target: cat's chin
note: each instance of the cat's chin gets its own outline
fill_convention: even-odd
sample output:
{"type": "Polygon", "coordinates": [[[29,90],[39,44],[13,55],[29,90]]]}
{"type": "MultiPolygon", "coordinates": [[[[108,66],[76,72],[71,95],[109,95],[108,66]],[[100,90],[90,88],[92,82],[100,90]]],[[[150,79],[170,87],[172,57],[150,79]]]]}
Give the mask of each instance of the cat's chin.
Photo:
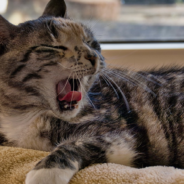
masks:
{"type": "Polygon", "coordinates": [[[77,116],[77,115],[80,111],[81,109],[81,105],[79,101],[78,108],[67,110],[61,110],[58,106],[58,110],[57,110],[52,113],[55,117],[64,121],[69,121],[77,116]]]}

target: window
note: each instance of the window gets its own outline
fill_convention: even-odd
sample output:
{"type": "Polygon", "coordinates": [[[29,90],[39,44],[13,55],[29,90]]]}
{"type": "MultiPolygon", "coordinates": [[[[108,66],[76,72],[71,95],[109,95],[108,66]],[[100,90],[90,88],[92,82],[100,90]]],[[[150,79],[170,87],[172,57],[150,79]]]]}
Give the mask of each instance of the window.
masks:
{"type": "MultiPolygon", "coordinates": [[[[68,6],[68,10],[69,14],[73,19],[82,21],[90,27],[94,32],[97,38],[102,42],[145,42],[168,41],[184,41],[184,0],[65,0],[68,6]]],[[[34,19],[40,16],[44,8],[48,2],[48,0],[0,0],[0,13],[11,22],[15,24],[31,19],[34,19]]]]}

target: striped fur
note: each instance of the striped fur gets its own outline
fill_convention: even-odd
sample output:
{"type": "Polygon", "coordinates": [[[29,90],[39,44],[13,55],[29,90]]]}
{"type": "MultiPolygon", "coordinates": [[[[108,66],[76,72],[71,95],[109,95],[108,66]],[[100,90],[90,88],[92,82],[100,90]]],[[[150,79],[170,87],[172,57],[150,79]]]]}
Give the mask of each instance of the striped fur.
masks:
{"type": "Polygon", "coordinates": [[[47,151],[52,151],[50,155],[39,162],[32,171],[28,173],[25,184],[67,184],[73,175],[79,170],[91,164],[110,162],[136,167],[142,167],[158,165],[173,166],[184,169],[184,138],[183,134],[184,124],[183,118],[184,92],[184,68],[175,68],[135,72],[122,69],[105,69],[105,64],[98,41],[94,38],[93,34],[87,27],[68,18],[64,1],[56,0],[51,0],[44,12],[43,16],[35,20],[26,22],[16,26],[12,25],[2,17],[0,17],[0,89],[0,144],[47,151]],[[80,90],[83,95],[82,99],[78,104],[78,108],[62,111],[58,103],[56,90],[58,81],[69,79],[80,80],[80,90]]]}

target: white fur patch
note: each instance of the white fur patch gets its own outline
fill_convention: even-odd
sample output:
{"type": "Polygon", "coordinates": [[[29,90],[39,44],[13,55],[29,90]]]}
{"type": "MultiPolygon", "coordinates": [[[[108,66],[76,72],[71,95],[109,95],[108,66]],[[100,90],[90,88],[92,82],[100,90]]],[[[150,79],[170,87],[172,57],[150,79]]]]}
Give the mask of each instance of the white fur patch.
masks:
{"type": "Polygon", "coordinates": [[[70,169],[62,169],[55,168],[51,169],[47,169],[33,170],[28,173],[26,179],[25,184],[68,184],[70,180],[75,173],[75,171],[70,169]]]}
{"type": "Polygon", "coordinates": [[[44,121],[44,118],[36,118],[41,114],[37,114],[29,113],[24,116],[14,117],[6,117],[0,116],[1,120],[1,126],[0,131],[5,134],[8,140],[13,142],[15,147],[16,146],[31,149],[41,150],[46,151],[51,151],[53,148],[48,139],[41,138],[40,136],[40,132],[43,131],[50,131],[50,122],[44,121]]]}
{"type": "Polygon", "coordinates": [[[129,144],[122,140],[118,140],[120,141],[116,141],[112,143],[112,145],[109,150],[108,150],[106,155],[109,163],[114,163],[123,165],[128,166],[133,166],[132,161],[133,163],[134,158],[137,154],[130,146],[129,144]]]}

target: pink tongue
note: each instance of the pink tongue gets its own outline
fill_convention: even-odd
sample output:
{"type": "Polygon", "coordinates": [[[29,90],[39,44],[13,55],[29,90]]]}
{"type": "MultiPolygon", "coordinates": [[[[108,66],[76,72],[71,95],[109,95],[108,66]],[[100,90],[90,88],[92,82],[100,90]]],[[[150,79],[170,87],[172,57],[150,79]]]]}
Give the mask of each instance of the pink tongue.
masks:
{"type": "Polygon", "coordinates": [[[74,101],[80,101],[82,98],[82,93],[77,91],[71,91],[71,86],[69,82],[67,81],[69,80],[62,80],[64,81],[60,81],[57,86],[57,90],[58,98],[59,101],[65,101],[69,102],[74,101]]]}
{"type": "Polygon", "coordinates": [[[73,91],[72,91],[68,93],[62,98],[59,98],[59,101],[65,101],[69,102],[74,101],[80,101],[82,99],[82,95],[81,92],[73,91]]]}

